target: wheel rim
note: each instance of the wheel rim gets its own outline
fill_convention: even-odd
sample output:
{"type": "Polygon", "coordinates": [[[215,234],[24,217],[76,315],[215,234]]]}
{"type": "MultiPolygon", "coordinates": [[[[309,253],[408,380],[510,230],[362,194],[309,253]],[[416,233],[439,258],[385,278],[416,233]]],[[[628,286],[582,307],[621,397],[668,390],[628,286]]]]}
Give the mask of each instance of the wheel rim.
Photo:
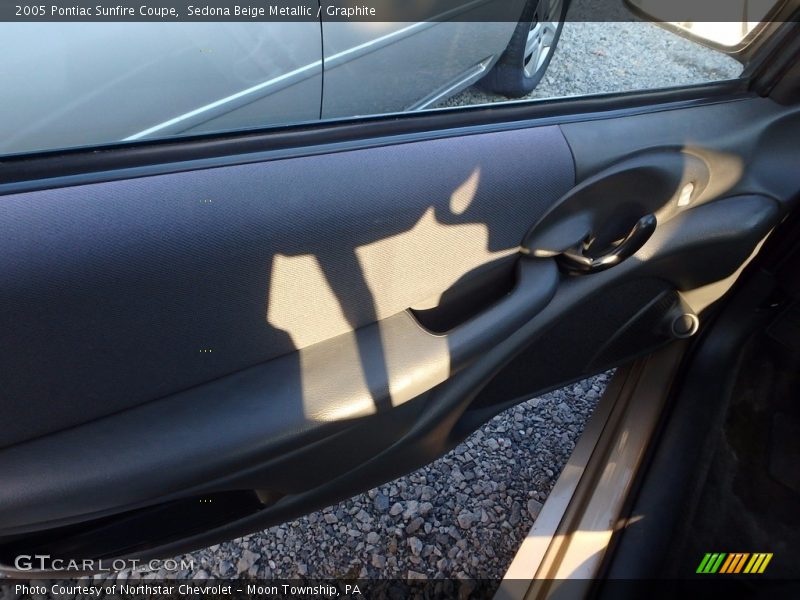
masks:
{"type": "Polygon", "coordinates": [[[526,77],[532,77],[542,70],[554,48],[554,42],[560,21],[561,0],[539,0],[543,4],[548,4],[543,10],[537,9],[529,30],[526,43],[523,66],[526,77]]]}

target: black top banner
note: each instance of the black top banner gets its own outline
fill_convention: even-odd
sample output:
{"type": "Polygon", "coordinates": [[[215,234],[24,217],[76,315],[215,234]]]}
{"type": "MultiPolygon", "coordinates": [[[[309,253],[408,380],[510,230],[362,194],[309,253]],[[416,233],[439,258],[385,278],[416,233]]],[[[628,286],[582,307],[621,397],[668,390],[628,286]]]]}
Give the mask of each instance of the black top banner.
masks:
{"type": "MultiPolygon", "coordinates": [[[[518,22],[527,3],[555,2],[560,0],[107,0],[32,0],[0,0],[0,22],[215,22],[279,21],[400,22],[443,21],[497,22],[518,22]]],[[[572,0],[566,15],[566,21],[624,22],[646,19],[670,22],[761,22],[769,20],[796,20],[796,14],[788,17],[786,8],[795,0],[572,0]]]]}

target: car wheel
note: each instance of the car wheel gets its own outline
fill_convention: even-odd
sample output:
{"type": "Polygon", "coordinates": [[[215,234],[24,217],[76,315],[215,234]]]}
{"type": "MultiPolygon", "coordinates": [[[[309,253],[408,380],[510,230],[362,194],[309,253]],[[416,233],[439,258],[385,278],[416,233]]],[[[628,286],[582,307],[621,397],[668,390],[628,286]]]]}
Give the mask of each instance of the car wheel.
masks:
{"type": "Polygon", "coordinates": [[[508,46],[498,61],[480,83],[480,87],[495,93],[514,98],[522,97],[533,91],[543,77],[549,65],[562,30],[567,6],[567,0],[529,0],[525,8],[508,46]]]}

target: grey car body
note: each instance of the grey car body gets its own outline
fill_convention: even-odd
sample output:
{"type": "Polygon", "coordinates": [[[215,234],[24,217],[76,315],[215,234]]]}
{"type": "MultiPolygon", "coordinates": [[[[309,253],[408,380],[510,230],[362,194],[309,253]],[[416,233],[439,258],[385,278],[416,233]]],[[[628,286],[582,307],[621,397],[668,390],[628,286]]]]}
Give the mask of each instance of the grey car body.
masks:
{"type": "MultiPolygon", "coordinates": [[[[403,23],[352,22],[320,22],[38,23],[5,23],[0,26],[0,49],[5,58],[0,68],[2,117],[0,121],[0,152],[5,154],[313,121],[321,119],[423,109],[479,80],[505,50],[517,24],[510,22],[484,23],[462,20],[403,23]]],[[[514,0],[523,10],[524,0],[514,0]]]]}

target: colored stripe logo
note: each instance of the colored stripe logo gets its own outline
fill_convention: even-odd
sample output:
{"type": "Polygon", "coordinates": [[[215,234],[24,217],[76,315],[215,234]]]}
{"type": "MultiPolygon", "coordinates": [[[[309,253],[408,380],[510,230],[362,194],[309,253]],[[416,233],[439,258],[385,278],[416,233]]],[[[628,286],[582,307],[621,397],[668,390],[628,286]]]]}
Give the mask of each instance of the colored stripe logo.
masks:
{"type": "Polygon", "coordinates": [[[773,557],[773,553],[706,553],[701,562],[697,568],[696,573],[701,574],[762,574],[773,557]]]}

